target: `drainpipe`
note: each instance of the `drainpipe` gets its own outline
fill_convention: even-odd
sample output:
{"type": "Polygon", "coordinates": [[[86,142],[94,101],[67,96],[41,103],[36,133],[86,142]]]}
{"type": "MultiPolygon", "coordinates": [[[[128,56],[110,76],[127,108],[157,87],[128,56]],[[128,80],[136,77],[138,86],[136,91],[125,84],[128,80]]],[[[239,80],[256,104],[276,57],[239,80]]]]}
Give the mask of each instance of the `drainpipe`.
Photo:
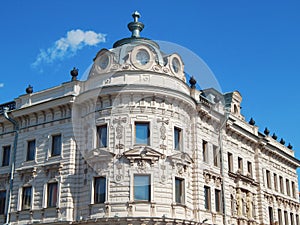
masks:
{"type": "Polygon", "coordinates": [[[8,115],[9,108],[5,107],[4,109],[4,113],[3,113],[5,118],[14,125],[14,130],[12,131],[16,134],[15,135],[13,147],[13,152],[11,161],[10,174],[10,183],[8,196],[8,200],[6,216],[6,220],[5,224],[7,225],[10,224],[11,203],[11,199],[13,188],[13,184],[15,165],[15,158],[16,154],[18,137],[19,127],[18,123],[12,118],[8,115]]]}
{"type": "Polygon", "coordinates": [[[223,224],[225,225],[227,224],[226,217],[226,208],[225,193],[224,176],[224,168],[223,151],[223,146],[222,142],[223,138],[222,131],[225,126],[226,126],[229,116],[229,112],[226,110],[229,110],[225,108],[225,119],[219,130],[219,141],[220,151],[219,151],[221,162],[221,172],[222,180],[221,185],[222,199],[223,217],[223,224]]]}

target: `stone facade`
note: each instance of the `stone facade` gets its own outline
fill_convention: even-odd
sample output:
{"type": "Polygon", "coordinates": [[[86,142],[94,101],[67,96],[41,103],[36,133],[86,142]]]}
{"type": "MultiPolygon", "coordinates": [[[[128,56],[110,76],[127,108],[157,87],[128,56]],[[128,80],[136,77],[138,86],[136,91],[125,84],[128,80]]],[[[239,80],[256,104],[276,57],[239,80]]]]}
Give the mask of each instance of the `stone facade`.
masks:
{"type": "Polygon", "coordinates": [[[254,122],[247,123],[240,112],[242,97],[238,91],[223,94],[213,89],[199,91],[195,87],[195,81],[190,80],[191,87],[187,85],[184,73],[184,65],[179,55],[162,53],[156,43],[148,39],[138,36],[144,25],[138,21],[138,14],[134,14],[135,21],[129,24],[133,37],[123,39],[115,43],[113,49],[99,51],[87,79],[83,81],[73,80],[53,88],[20,96],[11,103],[7,114],[2,104],[0,122],[0,163],[0,205],[3,209],[0,218],[0,223],[21,224],[219,224],[299,224],[299,201],[296,169],[300,164],[292,149],[276,141],[274,136],[270,137],[267,131],[260,133],[254,122]]]}

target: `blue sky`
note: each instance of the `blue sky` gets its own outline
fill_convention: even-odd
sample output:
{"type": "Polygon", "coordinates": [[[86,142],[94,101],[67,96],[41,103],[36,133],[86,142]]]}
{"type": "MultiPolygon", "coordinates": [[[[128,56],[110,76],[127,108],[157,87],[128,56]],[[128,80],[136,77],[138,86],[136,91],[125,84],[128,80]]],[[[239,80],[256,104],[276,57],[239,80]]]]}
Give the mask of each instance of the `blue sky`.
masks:
{"type": "Polygon", "coordinates": [[[284,138],[287,144],[291,142],[296,150],[296,157],[300,158],[299,118],[300,112],[299,94],[300,68],[300,2],[295,0],[281,1],[236,0],[226,1],[217,0],[207,1],[163,1],[159,0],[145,1],[82,1],[77,0],[69,1],[54,0],[48,1],[30,0],[26,1],[8,0],[0,2],[0,26],[1,30],[0,41],[0,103],[4,103],[12,100],[18,96],[25,93],[25,89],[29,84],[33,85],[35,91],[58,85],[71,79],[69,72],[76,65],[81,75],[91,63],[96,53],[102,48],[111,48],[113,43],[122,38],[130,36],[127,26],[128,22],[132,21],[131,15],[133,11],[138,10],[142,16],[140,20],[146,25],[141,35],[156,40],[169,41],[188,48],[202,58],[213,72],[220,84],[223,92],[239,90],[243,97],[242,112],[248,121],[252,116],[262,132],[267,125],[271,132],[275,132],[279,138],[284,138]],[[81,39],[74,39],[74,35],[80,35],[81,39]],[[56,56],[50,55],[56,51],[56,56]]]}

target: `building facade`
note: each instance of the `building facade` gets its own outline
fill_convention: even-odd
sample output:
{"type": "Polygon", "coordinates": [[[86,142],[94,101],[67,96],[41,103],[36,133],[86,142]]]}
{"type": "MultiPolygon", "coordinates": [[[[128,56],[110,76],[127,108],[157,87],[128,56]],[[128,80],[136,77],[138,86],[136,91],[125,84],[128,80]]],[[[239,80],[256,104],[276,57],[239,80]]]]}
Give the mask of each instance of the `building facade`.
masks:
{"type": "Polygon", "coordinates": [[[133,13],[134,21],[127,25],[133,36],[117,41],[111,50],[103,49],[97,53],[92,67],[86,80],[80,81],[76,79],[77,71],[72,71],[72,81],[33,94],[30,86],[26,94],[18,97],[12,102],[1,105],[0,128],[0,224],[188,224],[210,224],[243,225],[266,224],[299,225],[299,205],[297,168],[300,164],[299,160],[295,158],[291,145],[285,146],[283,139],[278,143],[276,135],[270,136],[267,128],[262,134],[252,119],[248,124],[242,115],[240,106],[242,98],[238,91],[223,94],[213,89],[197,90],[196,81],[192,76],[188,82],[184,70],[184,63],[178,53],[164,53],[154,41],[139,36],[145,25],[138,21],[139,13],[133,13]]]}

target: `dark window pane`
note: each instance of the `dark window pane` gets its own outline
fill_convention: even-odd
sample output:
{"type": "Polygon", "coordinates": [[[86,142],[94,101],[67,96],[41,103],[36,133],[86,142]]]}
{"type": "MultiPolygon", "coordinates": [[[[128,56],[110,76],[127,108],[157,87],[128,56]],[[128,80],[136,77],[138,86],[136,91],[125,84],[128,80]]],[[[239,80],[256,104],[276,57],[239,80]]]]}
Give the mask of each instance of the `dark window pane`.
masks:
{"type": "Polygon", "coordinates": [[[100,203],[104,203],[106,198],[106,178],[104,177],[98,177],[94,179],[94,202],[95,204],[100,203]]]}
{"type": "Polygon", "coordinates": [[[4,190],[0,191],[0,213],[1,215],[5,213],[6,196],[6,192],[7,191],[4,190]]]}
{"type": "Polygon", "coordinates": [[[22,197],[22,210],[30,209],[31,205],[32,191],[32,187],[25,187],[23,188],[22,197]]]}
{"type": "Polygon", "coordinates": [[[35,156],[35,152],[36,144],[35,140],[30,140],[32,141],[28,141],[27,150],[27,157],[26,159],[27,161],[34,160],[35,156]]]}
{"type": "Polygon", "coordinates": [[[107,125],[103,125],[101,127],[100,125],[97,129],[98,137],[98,147],[107,147],[107,125]]]}
{"type": "Polygon", "coordinates": [[[149,145],[150,143],[150,136],[149,123],[144,123],[136,122],[135,124],[136,140],[136,144],[140,144],[149,145]]]}
{"type": "Polygon", "coordinates": [[[48,186],[48,192],[47,201],[48,199],[47,207],[56,207],[57,201],[57,192],[58,184],[56,183],[49,183],[48,186]]]}
{"type": "Polygon", "coordinates": [[[61,154],[61,135],[55,135],[53,136],[52,137],[52,149],[51,156],[56,156],[61,154]]]}
{"type": "Polygon", "coordinates": [[[3,156],[2,161],[2,166],[8,166],[10,162],[10,146],[4,146],[3,149],[3,153],[2,158],[3,156]]]}
{"type": "Polygon", "coordinates": [[[135,175],[134,178],[134,200],[141,200],[150,201],[150,176],[146,175],[135,175]]]}
{"type": "Polygon", "coordinates": [[[203,156],[203,160],[204,162],[208,162],[208,144],[204,139],[202,142],[203,156]]]}
{"type": "Polygon", "coordinates": [[[216,212],[221,212],[221,191],[219,190],[215,190],[215,208],[216,212]]]}
{"type": "Polygon", "coordinates": [[[177,150],[181,150],[182,146],[181,148],[182,143],[180,142],[182,142],[181,139],[181,133],[182,133],[180,128],[175,127],[174,130],[174,149],[177,150]]]}
{"type": "Polygon", "coordinates": [[[210,210],[210,206],[211,206],[210,200],[211,196],[210,187],[205,186],[204,189],[205,204],[205,209],[210,210]]]}
{"type": "Polygon", "coordinates": [[[184,203],[184,180],[179,178],[175,178],[175,201],[178,203],[184,203]]]}

